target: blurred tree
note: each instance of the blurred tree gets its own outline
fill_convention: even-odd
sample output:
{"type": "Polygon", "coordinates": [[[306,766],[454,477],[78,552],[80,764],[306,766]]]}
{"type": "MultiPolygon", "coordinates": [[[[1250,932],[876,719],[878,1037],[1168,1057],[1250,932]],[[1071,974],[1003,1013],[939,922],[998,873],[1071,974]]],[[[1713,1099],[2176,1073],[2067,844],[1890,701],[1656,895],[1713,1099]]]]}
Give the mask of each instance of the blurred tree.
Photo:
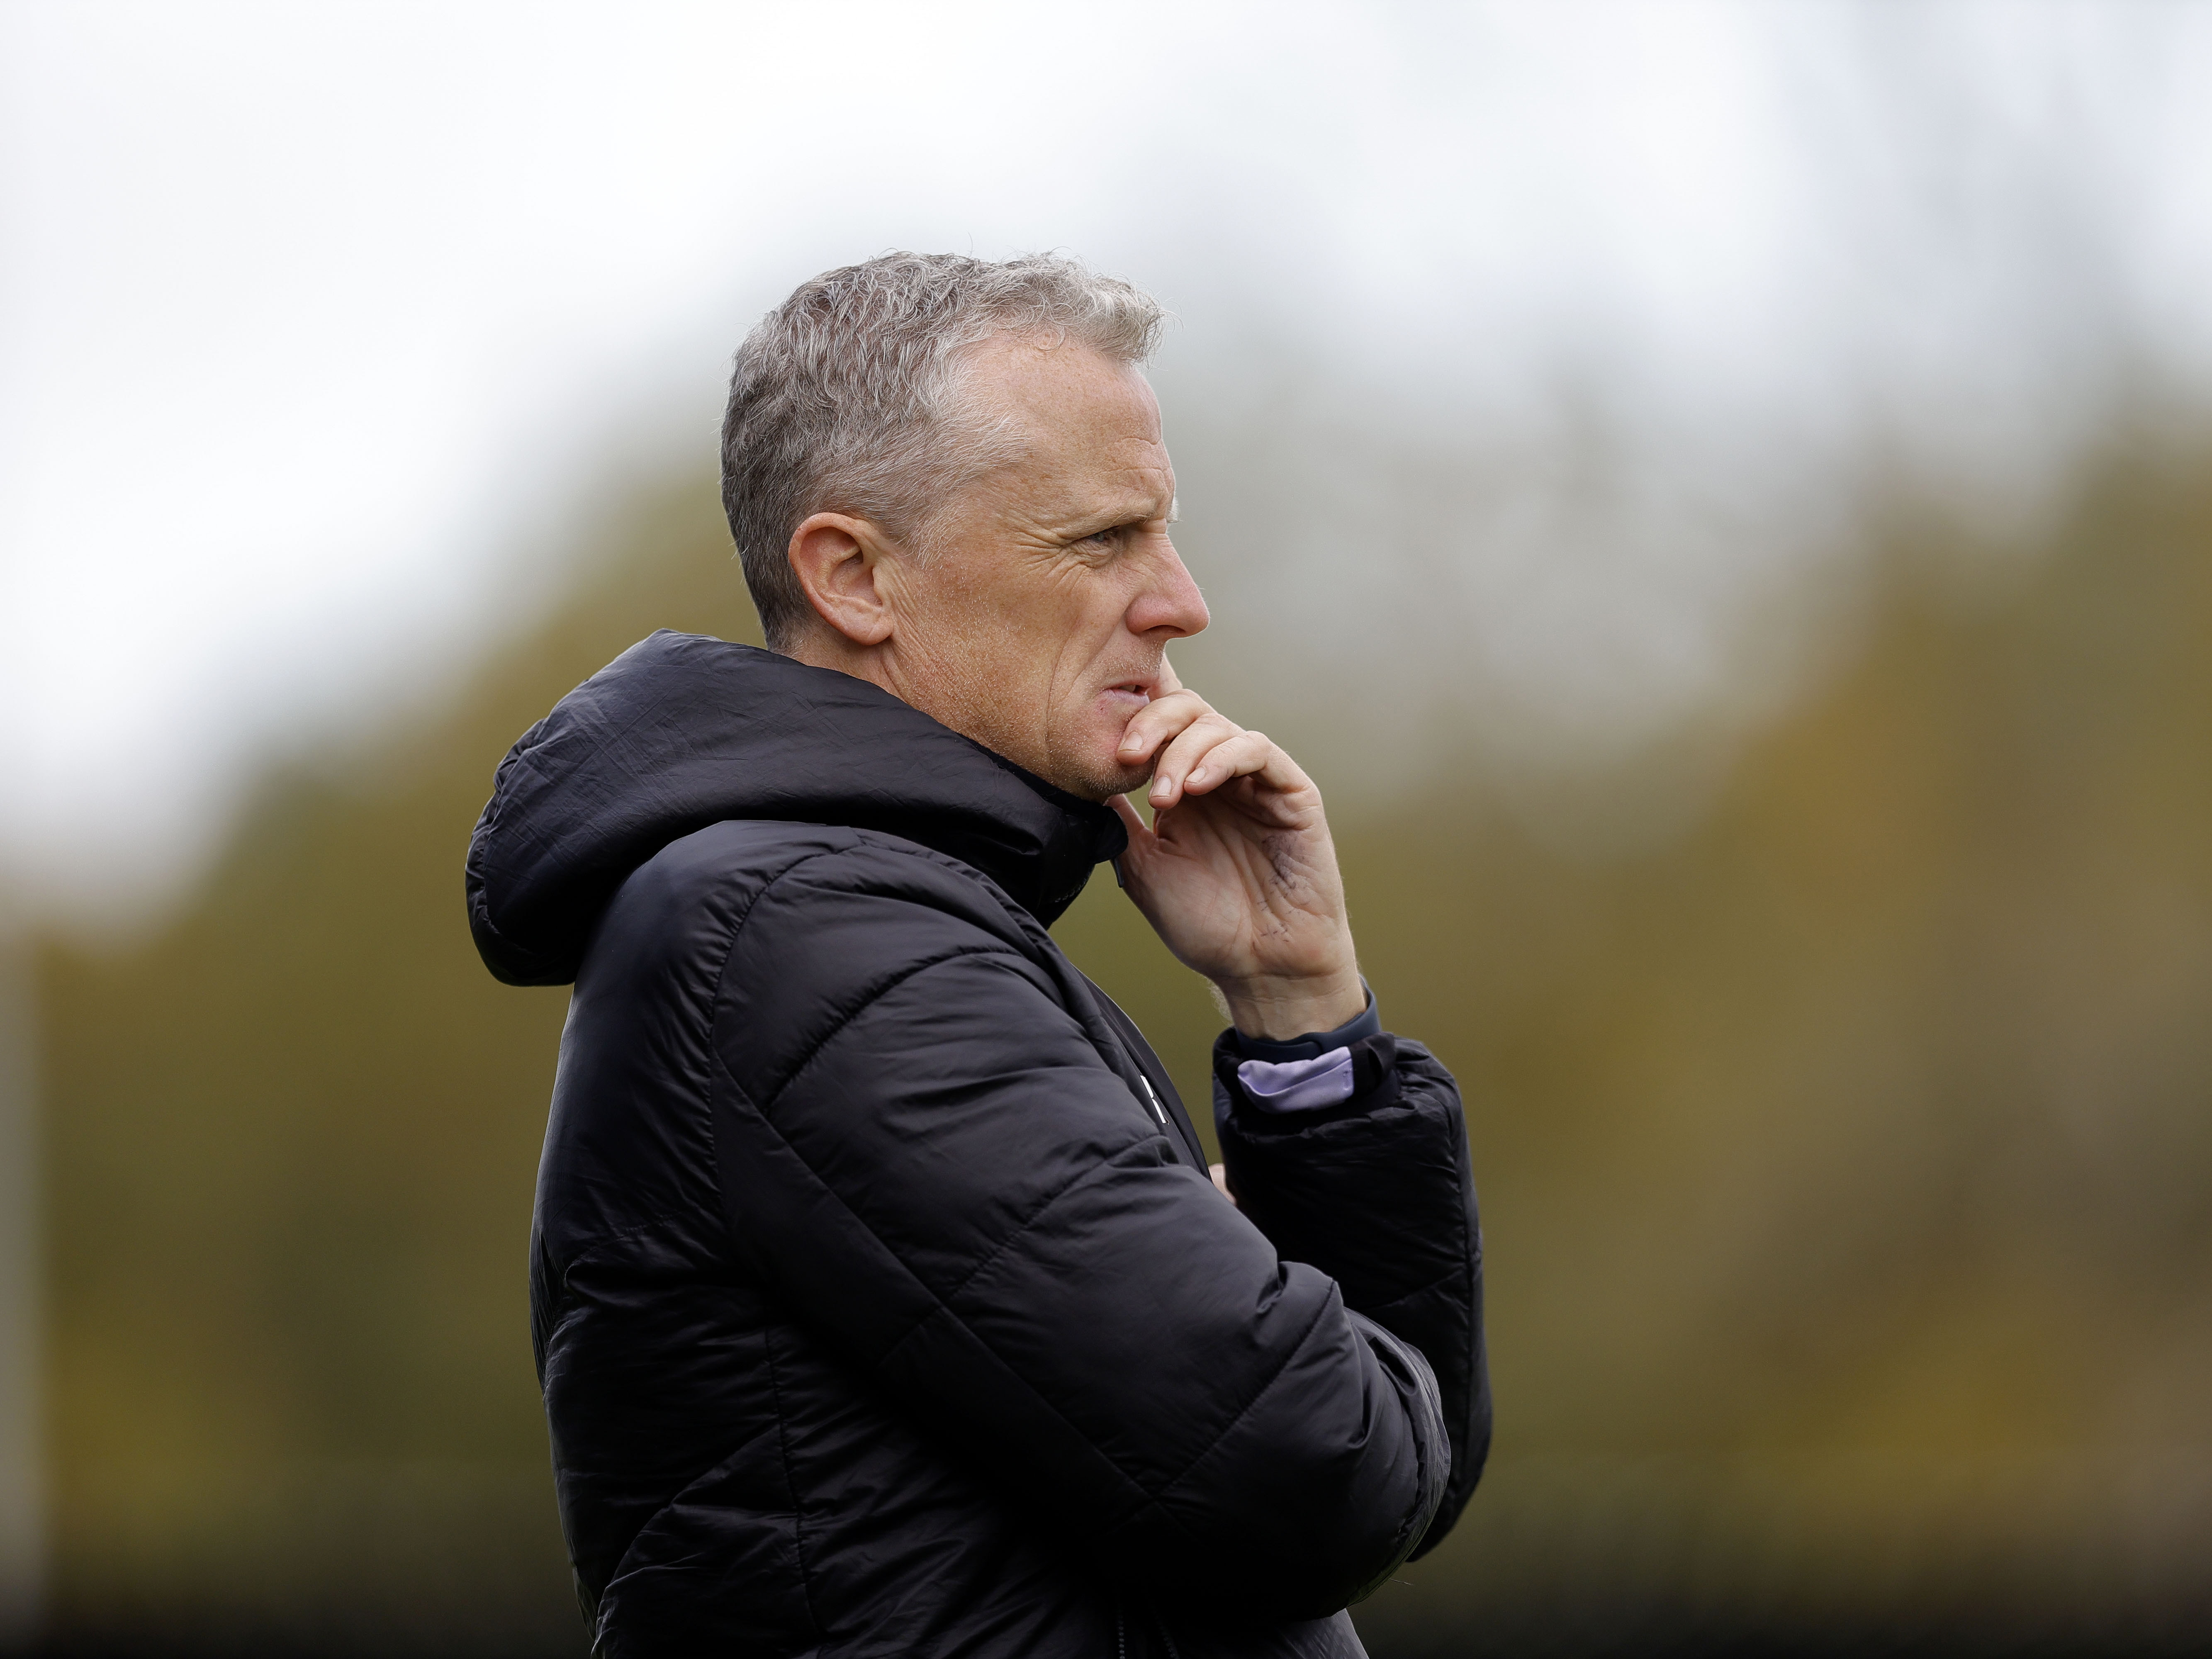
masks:
{"type": "MultiPolygon", "coordinates": [[[[1937,522],[1899,520],[1885,538],[1883,599],[1856,665],[1753,744],[1706,816],[1667,844],[1598,860],[1532,836],[1478,777],[1342,828],[1364,962],[1395,1027],[1429,1041],[1466,1081],[1492,1255],[1500,1460],[1461,1535],[1362,1618],[1407,1649],[1424,1620],[1510,1619],[1549,1595],[1700,1597],[1708,1615],[1834,1617],[2008,1594],[2154,1458],[2197,1457],[2115,1537],[2131,1560],[2069,1584],[2083,1607],[2165,1595],[2212,1488],[2212,476],[2204,451],[2115,445],[2047,547],[1993,555],[1937,522]],[[2104,1487],[2015,1476],[2057,1454],[2113,1474],[2104,1487]],[[1876,1569],[1908,1522],[1932,1540],[1913,1573],[1876,1569]]],[[[116,951],[51,940],[41,969],[51,1189],[57,1543],[64,1628],[85,1638],[230,1631],[364,1650],[397,1638],[488,1651],[574,1643],[528,1352],[522,1281],[531,1183],[564,997],[495,986],[474,959],[459,903],[461,854],[499,755],[572,684],[656,625],[744,636],[751,625],[710,489],[684,482],[617,513],[600,570],[544,629],[495,657],[447,714],[272,780],[203,892],[157,934],[116,951]]],[[[1059,928],[1065,943],[1153,1034],[1202,1120],[1209,1002],[1102,878],[1059,928]]]]}
{"type": "Polygon", "coordinates": [[[461,906],[461,856],[500,755],[573,684],[657,625],[744,635],[751,623],[712,487],[689,479],[641,494],[611,515],[601,568],[550,623],[497,655],[445,716],[295,767],[269,781],[220,867],[185,913],[149,940],[110,954],[56,946],[46,957],[52,1290],[58,1617],[81,1637],[250,1629],[319,1648],[349,1631],[374,1648],[400,1627],[435,1645],[573,1641],[576,1626],[553,1513],[521,1287],[534,1170],[566,995],[498,986],[477,961],[461,906]]]}

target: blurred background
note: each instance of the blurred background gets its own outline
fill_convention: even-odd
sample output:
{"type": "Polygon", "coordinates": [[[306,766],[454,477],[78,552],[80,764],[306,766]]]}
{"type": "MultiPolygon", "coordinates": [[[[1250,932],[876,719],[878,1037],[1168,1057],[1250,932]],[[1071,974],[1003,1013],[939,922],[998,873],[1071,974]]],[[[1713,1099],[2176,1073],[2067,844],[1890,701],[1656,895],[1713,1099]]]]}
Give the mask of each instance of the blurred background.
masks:
{"type": "MultiPolygon", "coordinates": [[[[2185,1653],[2212,1643],[2212,4],[1742,3],[996,5],[11,3],[0,11],[0,1651],[579,1655],[527,1340],[523,1269],[532,1184],[565,993],[497,987],[474,959],[459,895],[465,842],[505,747],[573,684],[656,626],[757,638],[714,497],[719,386],[736,339],[803,276],[887,249],[1070,252],[1155,290],[1179,318],[1155,369],[1183,495],[1179,542],[1217,620],[1176,655],[1182,676],[1303,757],[1331,797],[1365,963],[1390,1024],[1428,1041],[1463,1079],[1488,1237],[1498,1436],[1492,1472],[1451,1540],[1357,1611],[1377,1656],[1656,1652],[2185,1653]]],[[[1209,1002],[1101,880],[1057,930],[1202,1097],[1209,1002]]]]}

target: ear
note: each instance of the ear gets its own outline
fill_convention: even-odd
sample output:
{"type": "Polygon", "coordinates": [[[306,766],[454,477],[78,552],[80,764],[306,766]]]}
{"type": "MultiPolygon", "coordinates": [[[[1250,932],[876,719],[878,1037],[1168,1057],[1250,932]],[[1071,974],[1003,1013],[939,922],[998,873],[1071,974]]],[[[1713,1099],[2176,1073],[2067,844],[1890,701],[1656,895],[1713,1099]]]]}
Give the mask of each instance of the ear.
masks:
{"type": "Polygon", "coordinates": [[[896,617],[878,579],[890,549],[882,532],[870,521],[823,512],[806,519],[794,532],[787,550],[788,562],[813,609],[834,631],[855,645],[870,647],[883,643],[893,634],[896,617]]]}

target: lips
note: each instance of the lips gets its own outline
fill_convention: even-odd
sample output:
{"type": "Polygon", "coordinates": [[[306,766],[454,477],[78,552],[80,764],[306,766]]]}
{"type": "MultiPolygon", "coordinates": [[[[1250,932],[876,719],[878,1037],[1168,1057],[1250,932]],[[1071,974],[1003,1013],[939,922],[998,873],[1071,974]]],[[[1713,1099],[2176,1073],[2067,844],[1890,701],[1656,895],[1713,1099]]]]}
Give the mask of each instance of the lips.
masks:
{"type": "Polygon", "coordinates": [[[1117,723],[1125,722],[1149,704],[1150,696],[1143,690],[1123,684],[1109,687],[1098,694],[1096,703],[1108,717],[1117,723]]]}

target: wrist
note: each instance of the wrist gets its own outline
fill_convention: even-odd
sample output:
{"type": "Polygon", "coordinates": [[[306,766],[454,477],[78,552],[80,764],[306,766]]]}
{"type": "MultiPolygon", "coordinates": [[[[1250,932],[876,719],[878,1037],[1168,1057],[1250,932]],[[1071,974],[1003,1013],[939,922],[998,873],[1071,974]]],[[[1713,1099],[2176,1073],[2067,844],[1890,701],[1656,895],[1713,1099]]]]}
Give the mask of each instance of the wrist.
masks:
{"type": "Polygon", "coordinates": [[[1214,981],[1237,1031],[1244,1037],[1269,1042],[1291,1042],[1310,1032],[1329,1031],[1358,1018],[1368,1006],[1367,990],[1354,965],[1321,976],[1256,976],[1248,979],[1214,981]]]}

